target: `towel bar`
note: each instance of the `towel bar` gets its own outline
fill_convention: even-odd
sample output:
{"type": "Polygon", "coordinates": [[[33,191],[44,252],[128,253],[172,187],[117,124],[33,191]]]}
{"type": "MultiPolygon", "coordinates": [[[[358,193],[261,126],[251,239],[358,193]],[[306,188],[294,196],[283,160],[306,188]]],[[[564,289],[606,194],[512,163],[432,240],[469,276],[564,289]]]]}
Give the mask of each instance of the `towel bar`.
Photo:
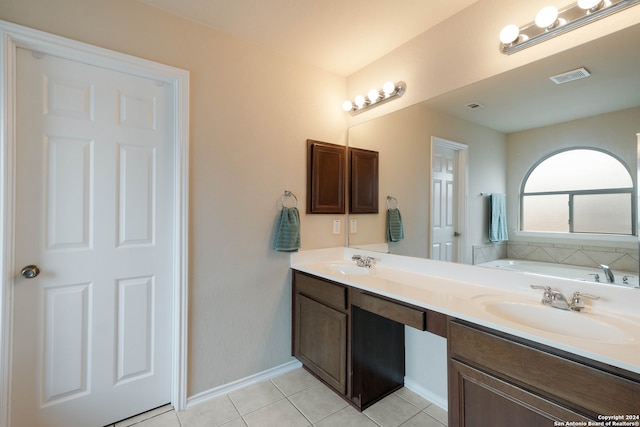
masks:
{"type": "Polygon", "coordinates": [[[387,202],[386,200],[387,209],[398,208],[399,208],[399,203],[397,199],[395,197],[391,196],[387,196],[387,202]],[[392,204],[395,204],[395,207],[392,207],[392,204]]]}
{"type": "Polygon", "coordinates": [[[293,192],[287,190],[286,189],[284,193],[281,197],[281,203],[283,207],[298,207],[298,200],[296,196],[293,192]],[[293,199],[295,204],[292,206],[286,206],[285,203],[288,199],[292,199],[291,198],[293,199]]]}

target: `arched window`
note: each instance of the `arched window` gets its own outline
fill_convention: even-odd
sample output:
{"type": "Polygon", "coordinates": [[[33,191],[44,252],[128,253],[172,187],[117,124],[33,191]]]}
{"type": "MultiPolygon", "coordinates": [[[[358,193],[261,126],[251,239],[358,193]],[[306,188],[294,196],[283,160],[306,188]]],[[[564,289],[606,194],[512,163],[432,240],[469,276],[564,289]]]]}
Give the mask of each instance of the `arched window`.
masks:
{"type": "Polygon", "coordinates": [[[626,166],[617,158],[603,151],[584,148],[577,148],[555,153],[541,160],[533,166],[524,179],[521,190],[520,229],[524,231],[636,235],[636,222],[635,195],[633,179],[626,166]]]}

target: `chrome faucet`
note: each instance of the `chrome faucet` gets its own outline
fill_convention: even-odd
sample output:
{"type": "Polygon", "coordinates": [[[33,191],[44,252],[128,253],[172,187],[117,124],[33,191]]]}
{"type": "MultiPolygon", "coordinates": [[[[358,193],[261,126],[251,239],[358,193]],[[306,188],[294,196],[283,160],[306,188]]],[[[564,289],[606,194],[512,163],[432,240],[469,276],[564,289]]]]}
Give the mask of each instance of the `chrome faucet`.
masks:
{"type": "Polygon", "coordinates": [[[599,266],[603,271],[606,278],[607,282],[612,283],[616,282],[615,281],[614,275],[610,268],[607,265],[601,264],[599,266]]]}
{"type": "Polygon", "coordinates": [[[554,290],[547,286],[531,285],[531,288],[545,290],[541,302],[544,305],[548,305],[555,308],[580,312],[585,311],[585,305],[582,297],[596,300],[600,297],[579,292],[574,292],[570,303],[561,292],[554,290]]]}
{"type": "Polygon", "coordinates": [[[584,302],[582,298],[583,297],[591,299],[599,299],[599,297],[594,295],[584,294],[580,292],[574,292],[570,308],[571,310],[580,312],[585,310],[585,306],[584,302]]]}
{"type": "Polygon", "coordinates": [[[568,310],[572,309],[572,307],[564,296],[561,292],[552,290],[551,293],[551,307],[558,308],[564,310],[568,310]]]}
{"type": "Polygon", "coordinates": [[[367,257],[364,257],[360,255],[352,255],[352,260],[356,261],[356,262],[359,267],[370,268],[375,264],[375,258],[366,256],[367,257]]]}

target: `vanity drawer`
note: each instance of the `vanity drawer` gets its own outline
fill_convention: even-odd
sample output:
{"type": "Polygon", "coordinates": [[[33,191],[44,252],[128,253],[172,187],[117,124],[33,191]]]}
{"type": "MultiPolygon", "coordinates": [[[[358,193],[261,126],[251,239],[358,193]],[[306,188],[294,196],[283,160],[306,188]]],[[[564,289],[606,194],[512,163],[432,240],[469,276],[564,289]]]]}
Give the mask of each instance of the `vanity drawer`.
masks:
{"type": "Polygon", "coordinates": [[[345,310],[348,308],[347,303],[347,288],[343,286],[296,271],[294,271],[294,281],[296,292],[307,296],[319,302],[340,310],[345,310]]]}
{"type": "Polygon", "coordinates": [[[354,292],[353,300],[352,304],[360,308],[378,315],[423,331],[426,330],[426,315],[425,311],[419,309],[399,302],[390,300],[362,292],[354,292]]]}

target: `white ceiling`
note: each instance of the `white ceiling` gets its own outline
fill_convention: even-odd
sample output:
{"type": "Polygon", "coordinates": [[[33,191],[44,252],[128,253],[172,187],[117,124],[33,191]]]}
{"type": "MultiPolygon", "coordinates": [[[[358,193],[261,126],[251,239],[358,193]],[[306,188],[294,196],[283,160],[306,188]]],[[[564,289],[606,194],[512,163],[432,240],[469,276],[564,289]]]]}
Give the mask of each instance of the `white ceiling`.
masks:
{"type": "MultiPolygon", "coordinates": [[[[150,5],[203,24],[230,35],[258,44],[340,75],[348,76],[479,0],[138,0],[150,5]]],[[[486,80],[427,101],[432,107],[473,122],[504,132],[511,132],[609,112],[640,105],[640,24],[609,36],[486,80]],[[558,86],[548,80],[550,76],[583,66],[592,73],[592,77],[558,86]],[[483,104],[487,108],[472,110],[466,109],[465,105],[472,102],[483,104]]]]}
{"type": "Polygon", "coordinates": [[[145,3],[203,24],[242,39],[259,44],[340,75],[348,76],[479,0],[139,0],[145,3]]]}

